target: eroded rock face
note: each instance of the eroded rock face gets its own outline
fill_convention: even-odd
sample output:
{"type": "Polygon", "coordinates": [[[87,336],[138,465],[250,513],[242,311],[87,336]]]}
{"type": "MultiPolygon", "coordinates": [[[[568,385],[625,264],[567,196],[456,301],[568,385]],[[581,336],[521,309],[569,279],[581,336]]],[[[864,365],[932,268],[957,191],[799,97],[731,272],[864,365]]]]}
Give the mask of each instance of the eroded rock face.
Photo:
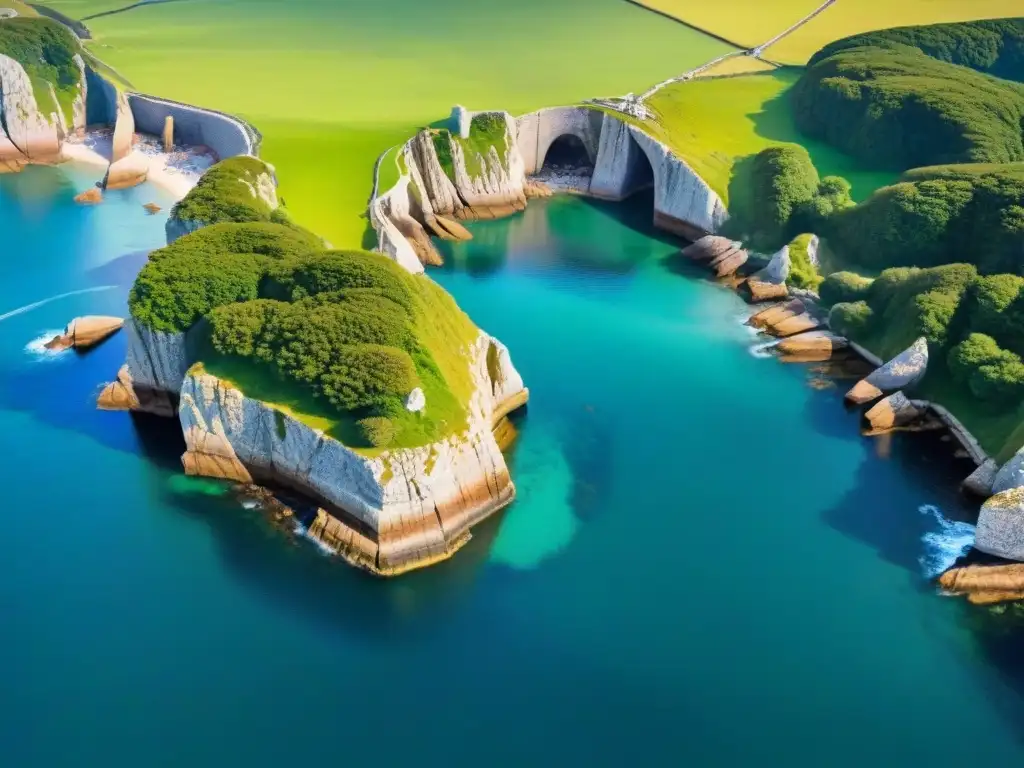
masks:
{"type": "Polygon", "coordinates": [[[922,337],[915,341],[913,345],[876,370],[852,388],[846,395],[847,401],[857,404],[866,403],[886,393],[911,387],[919,382],[926,373],[928,361],[928,349],[927,340],[922,337]]]}
{"type": "Polygon", "coordinates": [[[788,246],[784,246],[780,251],[773,255],[767,266],[753,275],[752,279],[764,283],[778,285],[784,284],[788,278],[791,268],[790,252],[788,246]]]}
{"type": "Polygon", "coordinates": [[[392,575],[448,557],[467,540],[470,527],[509,502],[515,491],[492,428],[509,401],[527,395],[503,348],[481,333],[471,352],[473,378],[477,386],[469,407],[469,423],[465,432],[422,448],[389,450],[370,459],[204,373],[189,373],[182,386],[179,414],[188,449],[182,460],[188,472],[248,482],[246,476],[287,484],[325,503],[325,516],[320,519],[316,537],[347,555],[355,533],[365,566],[378,573],[392,575]]]}
{"type": "Polygon", "coordinates": [[[995,474],[992,480],[991,493],[996,494],[1015,488],[1024,486],[1024,449],[1021,449],[1002,466],[995,474]]]}
{"type": "Polygon", "coordinates": [[[67,128],[62,128],[59,116],[59,107],[54,99],[54,114],[45,114],[40,108],[30,80],[22,65],[13,58],[0,54],[0,139],[0,167],[7,171],[17,171],[30,162],[54,161],[59,158],[62,140],[67,128]]]}
{"type": "Polygon", "coordinates": [[[178,396],[182,382],[191,364],[186,349],[186,337],[184,333],[169,333],[153,330],[130,319],[124,324],[128,342],[126,362],[136,388],[141,386],[178,396]]]}
{"type": "Polygon", "coordinates": [[[1024,561],[1024,487],[1016,487],[996,493],[983,504],[976,529],[975,548],[983,552],[1010,560],[1024,561]]]}

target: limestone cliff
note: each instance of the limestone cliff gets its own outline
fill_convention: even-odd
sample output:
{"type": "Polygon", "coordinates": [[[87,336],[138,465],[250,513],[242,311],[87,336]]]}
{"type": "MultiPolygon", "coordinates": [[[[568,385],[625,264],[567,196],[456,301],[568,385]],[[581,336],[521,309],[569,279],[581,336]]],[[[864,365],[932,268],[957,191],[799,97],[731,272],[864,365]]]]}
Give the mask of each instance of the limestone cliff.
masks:
{"type": "Polygon", "coordinates": [[[447,558],[468,540],[470,527],[507,504],[514,495],[514,487],[492,429],[509,407],[525,400],[526,391],[503,346],[481,332],[469,355],[475,390],[469,406],[468,426],[464,432],[420,448],[388,450],[373,457],[356,452],[321,432],[247,395],[200,369],[190,371],[182,384],[179,414],[188,449],[182,459],[188,473],[247,482],[257,481],[286,485],[308,495],[323,506],[309,532],[353,563],[383,575],[393,575],[447,558]]]}
{"type": "Polygon", "coordinates": [[[61,142],[66,134],[66,124],[62,125],[59,105],[52,93],[36,94],[28,74],[19,62],[5,55],[0,54],[0,171],[16,171],[33,162],[55,162],[60,154],[61,142]],[[49,112],[39,106],[48,102],[53,105],[53,111],[49,112]]]}

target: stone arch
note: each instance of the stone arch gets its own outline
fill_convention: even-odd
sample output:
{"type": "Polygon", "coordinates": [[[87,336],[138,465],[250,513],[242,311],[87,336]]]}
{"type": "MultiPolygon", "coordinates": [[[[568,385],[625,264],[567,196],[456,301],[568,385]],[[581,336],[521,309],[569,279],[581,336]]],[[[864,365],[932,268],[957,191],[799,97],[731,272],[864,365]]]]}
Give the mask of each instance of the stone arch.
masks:
{"type": "Polygon", "coordinates": [[[574,133],[564,133],[553,140],[550,144],[540,163],[542,169],[546,167],[556,167],[579,168],[588,166],[593,167],[596,157],[587,147],[581,138],[574,133]]]}
{"type": "Polygon", "coordinates": [[[603,123],[597,159],[591,182],[590,192],[593,196],[613,200],[621,200],[642,189],[658,186],[658,180],[662,165],[657,157],[652,157],[651,153],[635,139],[627,124],[610,115],[606,115],[603,123]]]}
{"type": "Polygon", "coordinates": [[[574,136],[580,140],[585,148],[591,163],[596,162],[601,131],[602,114],[593,110],[577,107],[559,107],[540,110],[523,116],[517,119],[517,142],[520,153],[524,160],[526,174],[536,174],[543,166],[545,157],[554,142],[564,136],[569,135],[574,136]]]}

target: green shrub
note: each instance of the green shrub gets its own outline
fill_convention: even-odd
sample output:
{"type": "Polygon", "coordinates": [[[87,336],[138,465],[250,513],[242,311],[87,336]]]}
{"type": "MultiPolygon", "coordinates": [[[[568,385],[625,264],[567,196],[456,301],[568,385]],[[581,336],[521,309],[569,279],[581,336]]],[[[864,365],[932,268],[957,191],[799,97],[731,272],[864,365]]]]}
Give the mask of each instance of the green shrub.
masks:
{"type": "Polygon", "coordinates": [[[789,245],[791,268],[787,283],[793,287],[813,290],[817,290],[823,279],[819,274],[816,267],[811,261],[809,251],[812,235],[806,233],[797,236],[789,245]]]}
{"type": "Polygon", "coordinates": [[[969,386],[972,393],[979,399],[1000,404],[1018,404],[1024,394],[1024,364],[1018,356],[1007,351],[1003,356],[993,362],[982,365],[970,376],[969,386]]]}
{"type": "Polygon", "coordinates": [[[396,431],[392,421],[385,417],[376,416],[362,418],[356,422],[361,435],[369,445],[380,448],[388,447],[395,441],[396,431]]]}
{"type": "Polygon", "coordinates": [[[755,204],[752,214],[752,224],[757,236],[771,242],[785,238],[791,217],[796,207],[813,199],[818,189],[819,181],[817,172],[806,149],[798,145],[790,144],[766,149],[754,156],[751,174],[752,189],[751,193],[755,204]]]}
{"type": "Polygon", "coordinates": [[[1008,274],[983,277],[977,280],[973,286],[968,299],[968,320],[970,329],[991,336],[1001,346],[1018,354],[1024,354],[1024,297],[1021,292],[1024,287],[1024,279],[1017,276],[1008,274]]]}
{"type": "Polygon", "coordinates": [[[854,340],[864,340],[870,331],[874,314],[872,310],[864,300],[851,303],[844,302],[835,304],[832,308],[829,315],[829,325],[834,332],[854,340]]]}
{"type": "Polygon", "coordinates": [[[197,221],[202,223],[275,221],[279,223],[291,223],[283,214],[275,215],[275,210],[256,192],[260,175],[272,178],[272,173],[266,163],[257,158],[248,156],[236,156],[218,162],[204,173],[195,187],[172,208],[172,217],[187,221],[197,221]]]}
{"type": "Polygon", "coordinates": [[[967,385],[971,377],[979,367],[997,362],[1006,354],[991,337],[980,333],[972,333],[964,340],[951,349],[947,358],[947,366],[953,380],[962,385],[967,385]]]}
{"type": "Polygon", "coordinates": [[[819,294],[822,304],[826,306],[831,306],[838,303],[862,301],[867,295],[868,290],[873,282],[870,278],[866,278],[852,272],[842,271],[827,276],[821,284],[819,290],[819,294]]]}

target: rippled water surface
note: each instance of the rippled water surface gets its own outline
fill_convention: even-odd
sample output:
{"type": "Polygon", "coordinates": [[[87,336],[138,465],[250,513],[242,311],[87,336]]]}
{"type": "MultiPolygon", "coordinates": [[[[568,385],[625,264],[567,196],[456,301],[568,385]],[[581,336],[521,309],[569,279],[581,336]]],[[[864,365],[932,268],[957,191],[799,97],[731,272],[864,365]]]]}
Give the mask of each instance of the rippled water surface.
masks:
{"type": "Polygon", "coordinates": [[[511,460],[520,498],[504,515],[479,527],[467,548],[448,564],[394,581],[376,582],[275,531],[212,482],[180,477],[175,425],[93,410],[94,394],[124,360],[120,336],[89,355],[45,355],[35,345],[78,313],[123,313],[128,286],[145,250],[161,244],[163,219],[140,208],[157,194],[146,188],[112,195],[98,208],[78,208],[70,199],[92,179],[63,169],[30,169],[19,177],[0,177],[0,444],[6,493],[0,548],[0,738],[4,765],[256,765],[317,763],[398,764],[651,764],[811,766],[1021,764],[1020,635],[1005,630],[1011,622],[936,594],[925,578],[970,540],[971,509],[960,504],[955,488],[964,471],[931,437],[901,436],[887,445],[860,438],[838,390],[812,391],[805,371],[750,354],[757,340],[738,322],[745,309],[734,295],[670,268],[675,245],[649,236],[649,200],[617,208],[564,199],[532,204],[524,216],[473,225],[475,240],[448,251],[448,265],[434,274],[481,325],[507,343],[533,394],[511,460]]]}

